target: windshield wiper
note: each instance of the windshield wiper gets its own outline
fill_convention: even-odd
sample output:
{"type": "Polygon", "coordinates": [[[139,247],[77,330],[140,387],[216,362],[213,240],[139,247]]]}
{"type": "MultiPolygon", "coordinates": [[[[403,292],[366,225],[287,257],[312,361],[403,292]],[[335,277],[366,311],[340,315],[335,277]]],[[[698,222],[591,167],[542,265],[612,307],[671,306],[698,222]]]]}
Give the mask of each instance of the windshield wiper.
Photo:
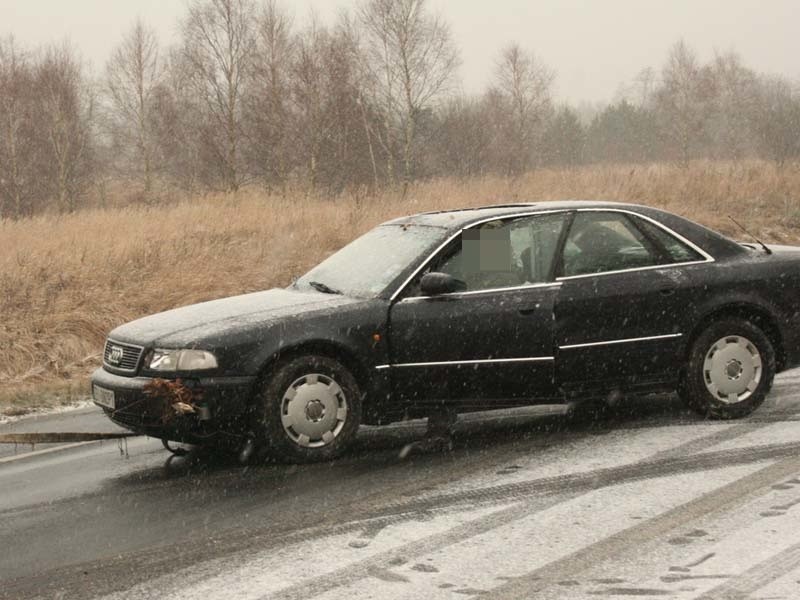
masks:
{"type": "Polygon", "coordinates": [[[315,281],[310,281],[309,284],[311,287],[320,292],[328,294],[342,295],[342,292],[330,287],[323,283],[315,281]]]}

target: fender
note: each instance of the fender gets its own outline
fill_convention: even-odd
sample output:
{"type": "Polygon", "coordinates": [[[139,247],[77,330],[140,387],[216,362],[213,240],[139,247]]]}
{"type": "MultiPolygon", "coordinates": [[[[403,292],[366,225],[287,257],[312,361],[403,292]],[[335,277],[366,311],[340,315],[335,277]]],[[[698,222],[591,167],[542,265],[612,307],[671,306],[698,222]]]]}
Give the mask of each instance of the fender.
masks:
{"type": "Polygon", "coordinates": [[[388,379],[374,366],[388,362],[387,301],[378,300],[370,303],[369,318],[365,318],[364,305],[357,311],[341,310],[336,315],[336,329],[331,327],[333,320],[327,316],[315,315],[301,319],[289,319],[272,328],[267,336],[259,342],[243,365],[246,371],[263,377],[276,362],[284,358],[301,353],[317,352],[338,360],[351,370],[361,386],[364,393],[371,398],[385,398],[389,393],[388,379]]]}
{"type": "Polygon", "coordinates": [[[696,309],[696,315],[690,332],[685,336],[684,353],[688,355],[695,340],[710,323],[724,315],[730,315],[755,319],[772,341],[775,348],[779,371],[786,363],[785,335],[787,322],[783,312],[778,305],[761,295],[753,291],[737,291],[722,297],[718,296],[710,298],[696,309]]]}

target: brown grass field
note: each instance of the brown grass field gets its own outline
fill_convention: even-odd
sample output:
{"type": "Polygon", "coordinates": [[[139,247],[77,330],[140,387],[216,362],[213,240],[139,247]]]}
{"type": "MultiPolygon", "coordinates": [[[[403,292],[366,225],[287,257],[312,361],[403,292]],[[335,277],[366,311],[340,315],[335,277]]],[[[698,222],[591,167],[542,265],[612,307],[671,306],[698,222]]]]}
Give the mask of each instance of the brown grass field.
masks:
{"type": "Polygon", "coordinates": [[[571,170],[540,170],[515,179],[492,177],[469,180],[437,180],[415,184],[404,198],[396,191],[382,191],[375,195],[346,193],[336,197],[321,197],[299,192],[274,197],[254,188],[234,195],[209,195],[183,198],[165,204],[93,209],[64,216],[49,215],[16,222],[0,221],[0,415],[21,414],[35,407],[50,406],[88,397],[87,375],[99,364],[104,336],[115,326],[136,317],[190,303],[284,285],[348,241],[381,221],[400,215],[434,209],[551,199],[608,199],[660,206],[740,239],[746,238],[726,217],[730,214],[768,242],[800,243],[800,164],[779,168],[764,162],[723,163],[701,162],[687,169],[669,165],[633,166],[594,166],[571,170]]]}

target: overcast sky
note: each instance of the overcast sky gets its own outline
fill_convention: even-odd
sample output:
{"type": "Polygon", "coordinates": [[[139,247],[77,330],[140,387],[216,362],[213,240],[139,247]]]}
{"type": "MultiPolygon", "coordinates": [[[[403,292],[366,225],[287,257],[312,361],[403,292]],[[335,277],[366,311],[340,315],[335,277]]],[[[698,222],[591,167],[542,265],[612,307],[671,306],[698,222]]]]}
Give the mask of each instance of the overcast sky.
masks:
{"type": "MultiPolygon", "coordinates": [[[[800,0],[429,0],[431,8],[447,20],[462,54],[461,78],[466,92],[481,91],[490,78],[498,50],[513,39],[534,52],[557,72],[556,88],[558,96],[571,102],[611,100],[620,84],[633,78],[643,67],[661,65],[669,47],[681,36],[705,59],[735,48],[752,68],[800,80],[800,0]]],[[[101,67],[115,44],[138,15],[158,30],[164,45],[177,41],[177,23],[185,8],[185,0],[0,0],[0,35],[13,34],[19,42],[31,46],[68,38],[96,68],[101,67]]],[[[301,24],[312,9],[325,21],[332,21],[340,8],[355,6],[356,0],[284,0],[284,4],[295,16],[295,23],[301,24]]]]}

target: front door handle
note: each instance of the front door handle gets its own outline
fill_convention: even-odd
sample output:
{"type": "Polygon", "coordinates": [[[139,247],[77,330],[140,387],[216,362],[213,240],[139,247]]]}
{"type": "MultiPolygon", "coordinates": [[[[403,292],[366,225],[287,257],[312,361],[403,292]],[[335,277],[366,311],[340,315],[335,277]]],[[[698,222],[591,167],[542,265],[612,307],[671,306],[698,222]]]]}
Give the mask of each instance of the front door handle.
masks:
{"type": "Polygon", "coordinates": [[[660,295],[665,296],[670,296],[674,294],[675,292],[675,288],[673,287],[667,287],[659,290],[660,295]]]}

